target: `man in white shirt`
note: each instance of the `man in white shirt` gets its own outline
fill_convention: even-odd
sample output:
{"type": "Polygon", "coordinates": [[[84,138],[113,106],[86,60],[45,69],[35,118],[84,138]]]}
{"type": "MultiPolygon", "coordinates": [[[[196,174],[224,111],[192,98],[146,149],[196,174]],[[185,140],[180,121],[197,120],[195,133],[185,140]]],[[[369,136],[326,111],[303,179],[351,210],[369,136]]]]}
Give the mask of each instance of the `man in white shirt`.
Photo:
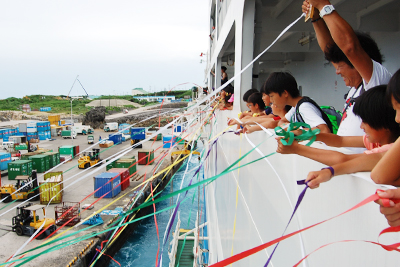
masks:
{"type": "Polygon", "coordinates": [[[288,113],[281,119],[280,124],[287,122],[306,122],[312,129],[319,128],[321,133],[332,133],[332,125],[327,116],[314,101],[307,97],[302,97],[297,87],[297,83],[294,77],[290,74],[286,72],[274,72],[269,76],[264,85],[264,90],[269,96],[271,102],[279,108],[283,109],[287,105],[292,106],[288,113]]]}
{"type": "Polygon", "coordinates": [[[353,113],[353,105],[356,98],[365,91],[375,86],[388,83],[392,75],[381,65],[382,61],[382,56],[376,43],[369,35],[361,33],[355,33],[349,24],[341,17],[328,0],[307,0],[303,2],[302,9],[304,13],[308,13],[311,4],[316,9],[311,19],[320,47],[325,54],[325,58],[332,63],[336,70],[336,74],[342,77],[346,85],[351,88],[346,97],[346,101],[343,112],[343,117],[337,134],[343,136],[359,136],[365,134],[360,127],[362,120],[353,113]]]}

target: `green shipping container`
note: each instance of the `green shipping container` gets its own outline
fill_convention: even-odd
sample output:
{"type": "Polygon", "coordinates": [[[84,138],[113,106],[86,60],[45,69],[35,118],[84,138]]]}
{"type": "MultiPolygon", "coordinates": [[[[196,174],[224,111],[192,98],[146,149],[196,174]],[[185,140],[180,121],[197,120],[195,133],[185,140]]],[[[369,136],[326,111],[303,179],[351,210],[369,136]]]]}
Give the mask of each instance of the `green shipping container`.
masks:
{"type": "Polygon", "coordinates": [[[50,164],[49,169],[52,168],[60,163],[60,154],[57,152],[47,152],[42,155],[45,155],[49,156],[49,162],[50,164]]]}
{"type": "MultiPolygon", "coordinates": [[[[106,166],[106,171],[111,170],[109,169],[114,168],[114,166],[116,163],[116,161],[115,161],[107,165],[106,166]]],[[[105,161],[108,162],[108,161],[109,160],[105,161]]]]}
{"type": "Polygon", "coordinates": [[[154,136],[153,141],[155,138],[155,141],[159,141],[162,140],[162,134],[161,133],[159,134],[155,137],[154,136]]]}
{"type": "Polygon", "coordinates": [[[8,163],[8,180],[15,180],[15,177],[19,175],[26,175],[31,176],[33,165],[32,161],[30,160],[19,160],[15,161],[8,163]]]}
{"type": "Polygon", "coordinates": [[[185,143],[185,139],[179,138],[181,137],[177,137],[177,143],[180,144],[184,144],[185,143]]]}
{"type": "Polygon", "coordinates": [[[136,159],[120,159],[114,162],[116,167],[114,168],[129,168],[130,175],[131,175],[136,172],[136,159]]]}
{"type": "Polygon", "coordinates": [[[62,155],[68,155],[72,156],[73,159],[74,155],[74,147],[76,146],[61,146],[63,147],[59,147],[59,154],[62,155]]]}
{"type": "Polygon", "coordinates": [[[21,144],[15,145],[14,149],[18,151],[21,150],[27,150],[28,148],[27,144],[23,143],[21,144]]]}
{"type": "Polygon", "coordinates": [[[48,170],[50,165],[49,161],[49,157],[50,156],[41,154],[42,155],[39,155],[31,156],[30,159],[33,163],[33,169],[37,170],[38,173],[43,173],[48,170]]]}
{"type": "Polygon", "coordinates": [[[22,160],[29,160],[29,157],[36,155],[42,154],[43,153],[37,151],[35,152],[31,152],[23,154],[21,157],[22,160]]]}
{"type": "MultiPolygon", "coordinates": [[[[118,160],[113,162],[113,163],[106,165],[106,171],[110,170],[112,168],[119,168],[121,167],[116,167],[116,162],[120,160],[130,160],[134,159],[135,160],[134,163],[136,162],[136,158],[133,154],[132,156],[124,156],[122,157],[118,160]]],[[[135,172],[136,172],[136,166],[135,169],[131,174],[135,172]]],[[[106,160],[107,163],[110,160],[106,160]]]]}

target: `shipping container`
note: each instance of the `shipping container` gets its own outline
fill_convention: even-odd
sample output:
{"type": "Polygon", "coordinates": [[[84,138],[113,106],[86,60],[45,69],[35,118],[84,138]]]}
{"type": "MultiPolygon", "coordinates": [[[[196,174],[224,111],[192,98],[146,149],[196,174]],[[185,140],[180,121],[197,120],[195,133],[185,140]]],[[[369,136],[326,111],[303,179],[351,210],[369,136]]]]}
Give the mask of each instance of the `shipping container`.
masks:
{"type": "Polygon", "coordinates": [[[180,137],[176,137],[176,140],[178,144],[184,144],[185,143],[185,139],[184,139],[180,137]]]}
{"type": "Polygon", "coordinates": [[[33,163],[32,162],[31,160],[18,160],[8,163],[8,180],[15,180],[15,177],[19,175],[26,175],[31,176],[33,163]]]}
{"type": "Polygon", "coordinates": [[[63,193],[62,188],[63,190],[63,172],[49,172],[44,175],[44,182],[39,182],[40,202],[42,204],[47,204],[50,202],[51,204],[55,204],[63,202],[62,201],[63,193]]]}
{"type": "Polygon", "coordinates": [[[44,131],[39,131],[38,134],[39,140],[46,140],[47,139],[46,132],[44,131]]]}
{"type": "Polygon", "coordinates": [[[36,133],[37,131],[37,122],[28,122],[27,125],[27,132],[30,133],[36,133]]]}
{"type": "Polygon", "coordinates": [[[45,153],[44,154],[44,155],[48,155],[49,157],[50,168],[52,168],[56,166],[60,163],[60,154],[57,152],[47,152],[45,153]]]}
{"type": "Polygon", "coordinates": [[[119,132],[125,134],[130,134],[130,128],[127,128],[131,125],[130,124],[124,123],[122,125],[121,123],[118,127],[119,132]],[[125,129],[126,128],[128,129],[125,129]]]}
{"type": "Polygon", "coordinates": [[[130,135],[122,134],[122,142],[123,142],[127,141],[131,139],[131,136],[130,135]]]}
{"type": "Polygon", "coordinates": [[[119,194],[121,190],[121,184],[120,186],[121,178],[121,177],[119,173],[110,173],[106,172],[98,175],[94,177],[94,197],[98,198],[103,196],[104,194],[104,198],[112,198],[119,194]]]}
{"type": "Polygon", "coordinates": [[[74,146],[74,151],[73,149],[74,153],[74,157],[79,154],[80,150],[79,151],[79,146],[74,146]]]}
{"type": "Polygon", "coordinates": [[[9,137],[9,141],[12,141],[16,144],[26,143],[27,141],[27,137],[22,134],[18,134],[18,135],[11,136],[9,137]]]}
{"type": "Polygon", "coordinates": [[[28,158],[33,161],[33,169],[37,170],[38,173],[43,173],[50,169],[49,157],[48,155],[40,154],[39,155],[35,155],[28,158]]]}
{"type": "Polygon", "coordinates": [[[28,147],[26,143],[21,143],[14,146],[14,147],[16,151],[24,150],[28,150],[28,147]]]}
{"type": "Polygon", "coordinates": [[[122,134],[118,133],[114,134],[110,134],[109,136],[109,140],[114,142],[115,145],[121,144],[122,142],[122,134]]]}
{"type": "Polygon", "coordinates": [[[142,140],[146,139],[146,129],[143,127],[132,127],[131,130],[131,139],[142,140]]]}
{"type": "Polygon", "coordinates": [[[49,120],[50,124],[54,124],[57,125],[57,122],[60,121],[60,115],[49,115],[48,118],[48,122],[49,120]]]}
{"type": "Polygon", "coordinates": [[[148,165],[146,164],[152,165],[154,162],[154,149],[143,149],[138,151],[138,164],[141,165],[148,165]]]}
{"type": "MultiPolygon", "coordinates": [[[[116,161],[113,162],[108,164],[106,163],[107,164],[106,167],[106,171],[107,171],[115,167],[116,161]]],[[[108,160],[105,161],[108,162],[108,160]]]]}
{"type": "Polygon", "coordinates": [[[8,168],[8,163],[12,162],[11,161],[11,154],[7,152],[0,152],[0,169],[1,171],[9,169],[8,168]]]}
{"type": "Polygon", "coordinates": [[[175,146],[176,140],[176,136],[169,135],[165,135],[164,137],[163,135],[163,148],[169,148],[173,146],[174,144],[175,146]]]}
{"type": "Polygon", "coordinates": [[[130,172],[130,176],[131,175],[135,173],[137,169],[136,165],[136,159],[134,158],[132,159],[120,159],[114,162],[114,167],[117,168],[129,168],[130,172]]]}
{"type": "Polygon", "coordinates": [[[130,172],[128,168],[113,168],[109,170],[106,172],[113,173],[119,173],[121,177],[121,191],[123,191],[130,186],[130,172]]]}
{"type": "Polygon", "coordinates": [[[36,132],[28,132],[27,135],[27,140],[29,141],[33,139],[38,139],[38,133],[36,132]]]}
{"type": "Polygon", "coordinates": [[[60,155],[64,155],[71,156],[73,159],[74,155],[74,146],[61,146],[63,147],[59,147],[59,151],[60,155]]]}
{"type": "Polygon", "coordinates": [[[178,126],[177,124],[174,128],[174,132],[179,133],[181,133],[184,129],[184,127],[183,126],[178,124],[178,126]]]}
{"type": "Polygon", "coordinates": [[[19,132],[24,133],[22,132],[27,132],[27,123],[19,123],[19,132]]]}

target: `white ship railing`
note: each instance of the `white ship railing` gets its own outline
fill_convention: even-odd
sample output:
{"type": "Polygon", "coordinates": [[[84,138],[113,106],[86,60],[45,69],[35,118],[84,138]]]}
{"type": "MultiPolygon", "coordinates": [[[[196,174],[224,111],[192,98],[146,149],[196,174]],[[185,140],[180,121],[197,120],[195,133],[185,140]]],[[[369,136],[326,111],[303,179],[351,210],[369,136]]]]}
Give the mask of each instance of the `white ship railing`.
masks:
{"type": "MultiPolygon", "coordinates": [[[[211,264],[272,240],[281,236],[296,203],[299,194],[305,186],[298,186],[295,181],[305,179],[310,171],[320,170],[325,165],[297,155],[287,155],[275,154],[267,158],[270,164],[262,160],[225,175],[206,186],[206,198],[208,225],[209,264],[211,264]]],[[[269,266],[292,266],[308,254],[323,245],[344,240],[362,240],[377,241],[379,232],[388,226],[386,219],[380,214],[378,205],[373,202],[363,207],[290,238],[280,243],[269,266]]],[[[372,194],[379,188],[385,190],[391,186],[377,185],[369,178],[369,172],[338,176],[314,190],[309,189],[292,222],[287,229],[287,234],[337,215],[353,206],[372,194]]],[[[312,255],[303,262],[302,266],[396,266],[400,257],[397,252],[389,252],[378,246],[359,241],[334,244],[323,248],[312,255]]],[[[246,138],[229,133],[221,136],[211,152],[206,165],[205,178],[209,178],[220,173],[252,148],[246,138]]],[[[259,148],[263,155],[267,155],[275,151],[278,142],[263,131],[248,134],[250,141],[256,145],[264,141],[259,148]]],[[[208,130],[202,137],[207,137],[213,126],[213,137],[226,128],[227,117],[237,117],[237,111],[217,111],[216,123],[207,124],[208,130]]],[[[272,246],[234,264],[234,266],[264,266],[274,247],[272,246]]],[[[379,240],[385,244],[397,243],[400,239],[400,234],[394,233],[383,237],[379,240]]],[[[255,150],[241,161],[241,165],[262,157],[255,150]]],[[[314,143],[314,147],[327,148],[324,144],[314,143]]]]}

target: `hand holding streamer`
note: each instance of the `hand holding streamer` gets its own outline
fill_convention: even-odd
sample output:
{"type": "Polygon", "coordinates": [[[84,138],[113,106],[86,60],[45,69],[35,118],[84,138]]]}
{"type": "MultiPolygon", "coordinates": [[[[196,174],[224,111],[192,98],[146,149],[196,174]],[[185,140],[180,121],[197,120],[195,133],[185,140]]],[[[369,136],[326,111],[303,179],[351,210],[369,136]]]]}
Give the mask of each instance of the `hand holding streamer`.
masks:
{"type": "Polygon", "coordinates": [[[279,136],[283,137],[281,141],[283,145],[290,145],[292,144],[294,140],[301,141],[310,140],[306,145],[306,146],[310,146],[316,139],[316,135],[320,133],[320,129],[316,129],[312,130],[310,126],[308,124],[300,122],[296,122],[294,123],[290,123],[287,129],[288,130],[285,130],[281,127],[279,126],[274,129],[277,136],[279,136]],[[299,130],[302,132],[301,134],[296,136],[292,131],[299,130]],[[310,130],[304,130],[304,128],[308,128],[310,130]]]}

